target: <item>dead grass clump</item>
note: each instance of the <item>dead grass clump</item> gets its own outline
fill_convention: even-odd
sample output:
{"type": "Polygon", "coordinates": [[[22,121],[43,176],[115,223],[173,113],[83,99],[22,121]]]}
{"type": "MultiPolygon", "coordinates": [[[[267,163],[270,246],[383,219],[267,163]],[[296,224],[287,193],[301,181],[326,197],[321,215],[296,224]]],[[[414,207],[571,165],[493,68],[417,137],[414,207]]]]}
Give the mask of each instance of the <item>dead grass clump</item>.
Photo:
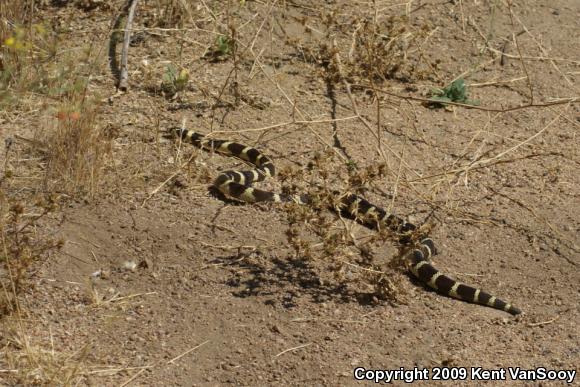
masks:
{"type": "Polygon", "coordinates": [[[107,155],[110,153],[110,141],[103,127],[97,123],[97,109],[94,105],[86,103],[77,108],[71,107],[64,107],[56,113],[56,122],[53,128],[48,128],[38,136],[45,145],[45,152],[44,157],[46,162],[44,183],[46,191],[64,193],[70,196],[87,196],[92,197],[97,192],[107,155]]]}
{"type": "Polygon", "coordinates": [[[26,334],[21,321],[5,323],[3,329],[5,333],[0,341],[2,348],[0,352],[2,374],[1,379],[9,385],[49,385],[68,386],[77,385],[83,381],[84,376],[88,372],[86,362],[89,353],[90,347],[86,346],[72,353],[68,353],[56,350],[50,343],[39,343],[40,339],[36,336],[26,334]]]}
{"type": "Polygon", "coordinates": [[[26,11],[28,4],[25,2],[15,0],[11,1],[4,1],[0,2],[0,13],[1,17],[0,30],[0,40],[4,43],[6,39],[10,36],[13,29],[13,24],[15,20],[21,20],[25,17],[26,11]]]}

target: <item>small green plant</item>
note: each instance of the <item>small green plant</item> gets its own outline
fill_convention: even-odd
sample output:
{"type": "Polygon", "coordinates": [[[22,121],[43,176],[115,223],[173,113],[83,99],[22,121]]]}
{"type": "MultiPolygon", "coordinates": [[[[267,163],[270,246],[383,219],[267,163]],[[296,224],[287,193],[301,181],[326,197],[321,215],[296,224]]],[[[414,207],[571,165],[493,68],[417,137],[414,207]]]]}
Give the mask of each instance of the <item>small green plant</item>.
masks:
{"type": "Polygon", "coordinates": [[[229,37],[223,35],[219,35],[216,39],[214,44],[212,48],[206,55],[206,57],[215,62],[220,61],[225,61],[233,54],[234,50],[235,41],[229,37]]]}
{"type": "Polygon", "coordinates": [[[463,78],[459,78],[443,89],[434,88],[432,91],[432,96],[429,100],[433,101],[429,106],[436,107],[443,107],[445,102],[453,102],[466,104],[473,105],[477,105],[480,103],[478,101],[469,99],[467,93],[468,95],[467,87],[463,78]]]}
{"type": "Polygon", "coordinates": [[[223,35],[220,35],[216,40],[217,51],[222,55],[225,56],[230,55],[233,49],[233,42],[227,37],[223,35]]]}
{"type": "Polygon", "coordinates": [[[345,163],[348,170],[349,171],[355,171],[358,167],[356,161],[352,160],[353,159],[348,159],[345,163]]]}
{"type": "Polygon", "coordinates": [[[169,64],[166,68],[164,75],[163,73],[162,90],[167,94],[172,96],[178,92],[185,90],[186,87],[189,81],[189,72],[187,69],[183,69],[178,72],[176,67],[172,64],[169,64]]]}

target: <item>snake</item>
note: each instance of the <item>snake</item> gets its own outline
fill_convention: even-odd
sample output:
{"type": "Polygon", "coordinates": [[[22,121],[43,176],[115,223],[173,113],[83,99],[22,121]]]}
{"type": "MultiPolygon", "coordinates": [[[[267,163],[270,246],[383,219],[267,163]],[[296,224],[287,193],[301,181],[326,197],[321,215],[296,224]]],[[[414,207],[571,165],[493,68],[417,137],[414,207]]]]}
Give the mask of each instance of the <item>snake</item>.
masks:
{"type": "MultiPolygon", "coordinates": [[[[352,193],[343,193],[338,196],[338,209],[370,228],[378,230],[387,229],[396,235],[400,236],[398,241],[403,247],[402,260],[409,272],[423,284],[442,295],[466,302],[480,305],[503,311],[515,316],[523,313],[520,309],[505,301],[481,289],[458,281],[443,273],[432,264],[431,259],[438,251],[431,237],[423,235],[419,238],[410,238],[410,234],[418,229],[417,226],[372,204],[364,198],[352,193]]],[[[181,127],[170,128],[170,135],[201,149],[237,158],[251,164],[254,168],[247,170],[229,170],[221,172],[213,182],[213,186],[225,196],[248,203],[270,202],[279,203],[292,202],[304,205],[312,204],[312,199],[308,194],[292,195],[285,195],[252,187],[253,184],[275,176],[276,169],[271,159],[255,148],[231,141],[210,138],[194,130],[181,127]]]]}

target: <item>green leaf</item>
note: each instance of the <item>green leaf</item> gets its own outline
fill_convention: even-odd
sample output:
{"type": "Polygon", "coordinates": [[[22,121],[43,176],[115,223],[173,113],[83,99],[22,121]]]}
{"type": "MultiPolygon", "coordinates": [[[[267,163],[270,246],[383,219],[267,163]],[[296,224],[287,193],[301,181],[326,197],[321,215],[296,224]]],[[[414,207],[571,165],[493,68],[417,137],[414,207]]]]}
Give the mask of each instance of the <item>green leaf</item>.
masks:
{"type": "Polygon", "coordinates": [[[463,78],[459,78],[443,89],[436,88],[432,89],[432,97],[429,99],[434,102],[430,106],[437,107],[442,107],[444,102],[451,102],[467,104],[473,105],[477,105],[480,103],[474,100],[470,100],[467,95],[468,94],[467,87],[463,78]]]}

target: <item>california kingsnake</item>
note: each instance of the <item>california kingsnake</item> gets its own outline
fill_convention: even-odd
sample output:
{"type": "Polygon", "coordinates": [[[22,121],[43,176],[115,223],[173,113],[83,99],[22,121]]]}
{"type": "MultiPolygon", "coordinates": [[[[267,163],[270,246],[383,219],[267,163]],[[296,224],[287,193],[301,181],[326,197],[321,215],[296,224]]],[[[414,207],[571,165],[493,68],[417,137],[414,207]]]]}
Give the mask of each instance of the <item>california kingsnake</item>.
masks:
{"type": "MultiPolygon", "coordinates": [[[[430,263],[431,256],[438,253],[431,238],[427,237],[422,238],[418,243],[413,243],[409,237],[410,232],[416,230],[416,226],[373,205],[365,199],[353,194],[342,194],[340,198],[340,209],[370,227],[377,229],[387,229],[401,236],[399,240],[400,244],[407,247],[403,256],[403,260],[411,273],[423,283],[442,294],[457,299],[486,306],[516,315],[521,314],[521,310],[486,292],[455,280],[443,274],[430,263]]],[[[239,158],[254,165],[255,169],[244,171],[229,170],[221,173],[215,180],[213,184],[220,192],[227,196],[251,203],[260,202],[286,202],[293,201],[300,204],[308,204],[311,200],[308,195],[286,196],[250,187],[253,183],[262,181],[267,178],[275,176],[275,167],[271,160],[256,149],[234,142],[222,140],[206,139],[205,136],[194,131],[181,128],[173,128],[172,132],[184,141],[188,141],[200,148],[239,158]]]]}

